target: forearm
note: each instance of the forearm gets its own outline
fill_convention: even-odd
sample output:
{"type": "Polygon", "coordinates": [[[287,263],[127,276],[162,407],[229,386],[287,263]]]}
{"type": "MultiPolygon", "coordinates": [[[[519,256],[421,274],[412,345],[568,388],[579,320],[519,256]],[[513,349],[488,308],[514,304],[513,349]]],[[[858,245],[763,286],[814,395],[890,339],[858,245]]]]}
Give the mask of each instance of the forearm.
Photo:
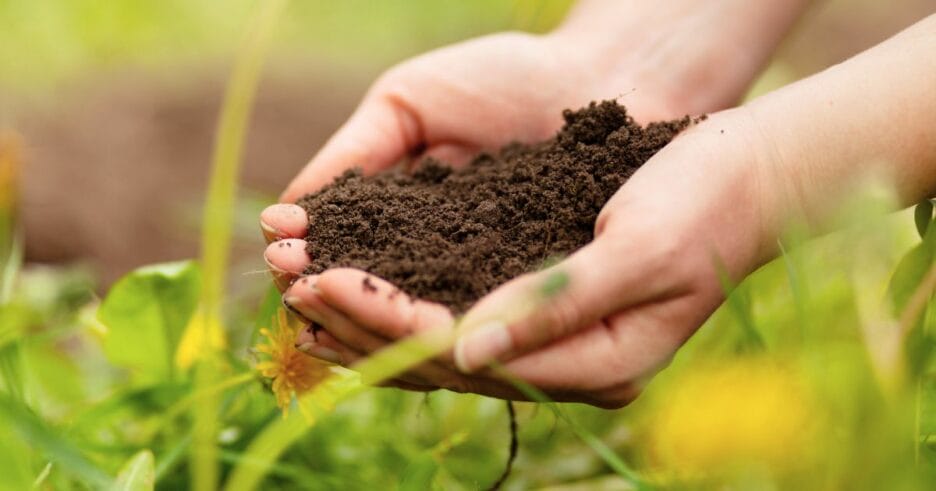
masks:
{"type": "Polygon", "coordinates": [[[827,212],[857,185],[870,179],[887,179],[893,184],[901,205],[908,205],[936,195],[936,56],[936,15],[933,15],[877,46],[841,64],[753,101],[747,105],[747,113],[756,132],[752,137],[760,151],[759,160],[766,168],[764,189],[772,188],[764,213],[769,217],[768,230],[775,233],[796,215],[805,218],[818,233],[827,228],[827,212]]]}
{"type": "MultiPolygon", "coordinates": [[[[569,40],[586,56],[595,56],[595,64],[602,65],[606,77],[612,80],[626,73],[632,75],[635,68],[647,72],[661,87],[635,88],[639,91],[661,90],[667,93],[679,110],[695,113],[709,112],[732,105],[741,96],[811,0],[793,0],[762,2],[742,0],[676,0],[664,2],[654,2],[643,0],[581,0],[553,35],[569,40]]],[[[619,93],[629,91],[634,87],[618,87],[619,93]]]]}

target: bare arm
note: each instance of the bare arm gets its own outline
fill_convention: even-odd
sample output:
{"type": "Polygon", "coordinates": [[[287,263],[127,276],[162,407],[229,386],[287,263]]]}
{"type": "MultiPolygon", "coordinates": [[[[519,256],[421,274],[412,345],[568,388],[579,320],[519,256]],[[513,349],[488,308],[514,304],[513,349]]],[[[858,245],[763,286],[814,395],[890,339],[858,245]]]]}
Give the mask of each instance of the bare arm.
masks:
{"type": "MultiPolygon", "coordinates": [[[[585,56],[592,57],[597,76],[613,81],[637,67],[657,82],[657,86],[637,88],[634,99],[646,97],[648,92],[661,91],[681,110],[694,114],[713,111],[734,105],[769,59],[780,42],[813,0],[785,0],[762,2],[743,0],[675,0],[662,2],[641,0],[580,0],[552,36],[571,39],[568,43],[585,56]]],[[[618,86],[617,91],[628,91],[635,87],[618,86]]]]}
{"type": "Polygon", "coordinates": [[[936,15],[932,15],[883,43],[847,61],[747,104],[752,124],[758,129],[763,160],[767,168],[766,178],[781,185],[764,208],[770,218],[768,235],[776,234],[791,213],[803,213],[820,232],[825,228],[824,211],[859,181],[870,178],[887,179],[893,184],[902,205],[906,206],[936,195],[936,48],[936,15]]]}

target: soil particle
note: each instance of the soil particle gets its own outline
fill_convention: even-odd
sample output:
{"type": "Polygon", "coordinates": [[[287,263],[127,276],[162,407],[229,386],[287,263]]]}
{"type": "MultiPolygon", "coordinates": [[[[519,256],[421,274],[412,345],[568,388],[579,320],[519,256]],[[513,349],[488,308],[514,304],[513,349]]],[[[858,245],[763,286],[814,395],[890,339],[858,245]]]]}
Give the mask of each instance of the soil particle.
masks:
{"type": "Polygon", "coordinates": [[[314,341],[318,342],[317,334],[325,328],[322,325],[314,321],[309,324],[308,330],[312,335],[314,341]]]}
{"type": "MultiPolygon", "coordinates": [[[[306,239],[312,263],[304,272],[315,275],[330,267],[356,267],[388,280],[412,297],[439,302],[460,313],[485,294],[513,277],[538,269],[549,258],[565,256],[591,241],[597,214],[615,191],[645,162],[691,123],[690,118],[639,126],[617,102],[605,101],[574,111],[563,111],[565,125],[552,139],[533,145],[509,144],[496,155],[481,153],[465,167],[454,169],[437,160],[425,159],[411,174],[398,169],[365,178],[359,171],[348,171],[320,191],[298,200],[309,216],[310,232],[306,239]]],[[[366,278],[363,288],[373,287],[366,278]]]]}

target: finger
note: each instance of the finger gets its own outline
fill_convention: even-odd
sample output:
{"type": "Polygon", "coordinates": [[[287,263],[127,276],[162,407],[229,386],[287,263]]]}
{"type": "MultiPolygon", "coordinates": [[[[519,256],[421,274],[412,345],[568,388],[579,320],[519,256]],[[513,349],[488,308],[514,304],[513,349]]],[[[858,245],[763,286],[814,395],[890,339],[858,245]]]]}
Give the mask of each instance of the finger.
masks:
{"type": "Polygon", "coordinates": [[[691,333],[691,326],[699,325],[695,311],[684,305],[682,297],[623,311],[540,349],[509,361],[504,366],[510,373],[540,388],[551,390],[574,390],[590,392],[603,391],[624,383],[642,379],[658,370],[691,333]],[[555,367],[576,367],[572,369],[559,370],[555,367]]]}
{"type": "MultiPolygon", "coordinates": [[[[326,331],[344,346],[353,347],[354,352],[365,353],[374,353],[392,345],[389,341],[372,330],[361,327],[343,313],[324,302],[316,285],[321,281],[321,275],[302,278],[291,286],[285,295],[285,302],[307,319],[320,323],[326,331]]],[[[445,387],[458,385],[460,374],[432,361],[428,361],[412,368],[400,378],[409,382],[445,387]]],[[[342,364],[349,365],[348,360],[343,358],[342,364]]],[[[323,333],[319,331],[318,338],[322,337],[323,333]]]]}
{"type": "Polygon", "coordinates": [[[307,213],[302,208],[296,205],[288,204],[274,204],[266,208],[261,212],[260,219],[260,226],[267,243],[290,238],[303,238],[307,235],[309,226],[307,213]]]}
{"type": "MultiPolygon", "coordinates": [[[[301,343],[297,340],[299,350],[316,358],[346,367],[356,363],[366,356],[345,345],[332,336],[327,332],[323,331],[317,333],[314,340],[301,343]]],[[[380,386],[401,388],[405,390],[428,391],[438,389],[419,378],[404,374],[399,377],[381,382],[380,386]]]]}
{"type": "Polygon", "coordinates": [[[320,331],[316,332],[316,323],[311,323],[308,328],[300,332],[296,340],[296,345],[297,349],[313,357],[338,365],[345,366],[358,358],[358,355],[351,349],[324,331],[320,331]]]}
{"type": "MultiPolygon", "coordinates": [[[[554,349],[541,350],[506,365],[505,369],[514,376],[539,387],[551,400],[559,402],[584,402],[601,407],[616,408],[633,399],[639,392],[633,384],[627,383],[590,393],[587,389],[590,381],[595,379],[596,367],[603,371],[610,366],[603,354],[608,346],[613,346],[606,337],[589,335],[584,338],[577,336],[568,340],[576,340],[575,346],[568,346],[566,342],[554,349]],[[557,370],[556,366],[575,366],[576,370],[557,370]],[[585,359],[586,363],[579,363],[576,358],[585,359]],[[588,339],[583,344],[579,339],[588,339]]],[[[529,400],[525,395],[508,381],[499,380],[449,371],[447,375],[439,379],[441,386],[407,374],[380,382],[378,386],[399,388],[405,390],[424,392],[444,388],[461,393],[471,392],[512,400],[529,400]]],[[[366,358],[364,354],[346,346],[326,331],[320,331],[313,337],[310,330],[303,330],[297,340],[300,350],[314,357],[346,367],[352,366],[366,358]]]]}
{"type": "Polygon", "coordinates": [[[306,328],[300,331],[297,335],[295,342],[298,347],[310,343],[318,342],[318,333],[324,328],[315,322],[309,322],[306,328]]]}
{"type": "Polygon", "coordinates": [[[321,275],[305,276],[290,286],[284,294],[284,301],[290,308],[308,320],[321,324],[325,330],[342,343],[364,353],[371,353],[379,350],[387,345],[388,340],[366,329],[362,329],[340,312],[325,302],[321,297],[318,285],[321,275]]]}
{"type": "Polygon", "coordinates": [[[264,259],[279,290],[284,291],[296,280],[311,263],[310,257],[306,251],[306,241],[299,239],[284,239],[269,244],[264,251],[264,259]]]}
{"type": "Polygon", "coordinates": [[[363,271],[350,268],[336,268],[324,272],[318,276],[317,285],[321,297],[325,302],[344,313],[357,324],[365,327],[384,338],[394,340],[414,334],[431,330],[451,330],[453,322],[453,317],[449,309],[443,305],[413,298],[385,280],[363,271]]]}
{"type": "Polygon", "coordinates": [[[455,362],[459,369],[467,373],[473,372],[495,360],[505,360],[531,351],[596,323],[613,312],[647,299],[658,287],[649,284],[653,278],[643,278],[646,272],[642,265],[619,255],[621,251],[612,240],[600,240],[591,243],[558,265],[539,272],[522,276],[498,288],[468,312],[459,327],[459,336],[454,349],[455,362]],[[611,261],[619,262],[618,267],[608,267],[611,261]]]}
{"type": "Polygon", "coordinates": [[[319,152],[294,179],[280,197],[281,202],[292,203],[305,194],[312,192],[327,184],[344,171],[359,166],[367,175],[393,165],[419,146],[423,139],[421,125],[418,117],[400,97],[384,90],[379,84],[371,91],[345,125],[336,132],[319,152]]]}
{"type": "MultiPolygon", "coordinates": [[[[377,338],[394,340],[411,335],[438,329],[451,329],[452,315],[448,309],[438,304],[413,299],[386,281],[362,271],[348,268],[325,271],[316,278],[316,294],[329,305],[324,308],[343,314],[356,328],[372,332],[377,338]]],[[[452,365],[434,361],[428,361],[410,369],[410,373],[438,387],[461,393],[475,393],[507,399],[523,400],[523,394],[508,382],[492,377],[460,374],[452,365]]],[[[300,281],[290,291],[304,292],[307,288],[300,281]]],[[[341,333],[351,331],[351,326],[342,326],[336,323],[341,333]]],[[[391,347],[392,343],[385,341],[383,348],[391,347]]],[[[368,337],[358,333],[364,340],[368,337]]],[[[309,303],[317,305],[317,300],[309,303]]],[[[372,352],[378,350],[363,350],[372,352]]]]}

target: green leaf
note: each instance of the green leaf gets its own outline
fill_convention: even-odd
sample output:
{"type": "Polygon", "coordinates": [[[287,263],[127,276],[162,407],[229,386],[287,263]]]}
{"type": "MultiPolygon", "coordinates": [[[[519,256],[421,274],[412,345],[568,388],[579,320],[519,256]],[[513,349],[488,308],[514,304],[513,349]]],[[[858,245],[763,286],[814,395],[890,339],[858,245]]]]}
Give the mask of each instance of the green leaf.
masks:
{"type": "MultiPolygon", "coordinates": [[[[936,260],[936,227],[929,226],[924,228],[923,242],[914,247],[901,259],[892,275],[888,288],[888,295],[891,302],[893,316],[899,320],[904,314],[911,299],[916,293],[936,260]]],[[[932,297],[927,306],[913,322],[903,342],[906,363],[911,374],[917,375],[924,371],[931,357],[936,351],[936,340],[932,336],[932,332],[927,331],[924,319],[932,315],[932,297]]],[[[917,216],[920,217],[918,205],[917,216]]]]}
{"type": "Polygon", "coordinates": [[[409,463],[404,472],[404,476],[399,487],[400,491],[417,491],[433,489],[433,482],[438,471],[439,467],[439,462],[428,452],[409,463]]]}
{"type": "Polygon", "coordinates": [[[87,459],[70,441],[66,440],[58,430],[49,426],[26,407],[10,399],[6,395],[0,394],[0,424],[6,426],[22,440],[27,442],[34,448],[41,452],[65,471],[73,475],[93,488],[107,488],[112,482],[109,476],[87,459]]]}
{"type": "MultiPolygon", "coordinates": [[[[332,374],[299,400],[296,405],[299,410],[292,410],[284,417],[276,417],[260,430],[243,453],[243,460],[232,471],[224,487],[225,491],[249,491],[257,488],[265,476],[286,449],[292,445],[314,426],[321,417],[331,412],[339,402],[359,392],[362,388],[358,374],[350,371],[339,371],[332,374]]],[[[389,347],[384,351],[391,351],[395,347],[389,347]]]]}
{"type": "Polygon", "coordinates": [[[933,205],[930,200],[926,200],[916,205],[914,212],[914,217],[917,230],[921,238],[925,236],[933,217],[933,205]]]}
{"type": "Polygon", "coordinates": [[[24,401],[23,390],[24,392],[23,384],[21,354],[21,350],[20,343],[16,342],[5,346],[0,346],[0,378],[1,384],[12,396],[16,400],[20,402],[24,401]]]}
{"type": "Polygon", "coordinates": [[[139,452],[132,457],[122,468],[112,489],[115,491],[144,491],[154,489],[155,480],[154,457],[151,451],[147,449],[139,452]]]}
{"type": "Polygon", "coordinates": [[[16,490],[29,489],[37,479],[34,479],[36,472],[33,467],[37,459],[29,444],[14,431],[10,422],[0,421],[0,439],[3,443],[0,448],[0,490],[16,490]]]}
{"type": "Polygon", "coordinates": [[[435,483],[436,477],[441,466],[441,459],[453,448],[464,443],[468,436],[468,432],[460,431],[449,436],[438,443],[432,448],[424,452],[409,463],[404,471],[402,481],[400,485],[400,491],[418,491],[439,488],[435,483]]]}
{"type": "Polygon", "coordinates": [[[929,227],[923,238],[923,242],[914,247],[900,260],[891,277],[888,289],[888,295],[891,301],[894,315],[899,317],[907,303],[921,283],[936,258],[936,227],[929,227]]]}
{"type": "Polygon", "coordinates": [[[200,286],[200,272],[195,262],[187,261],[143,267],[130,273],[115,284],[99,309],[98,318],[108,329],[104,343],[105,353],[114,364],[133,370],[139,382],[150,383],[173,378],[175,351],[184,330],[196,307],[200,286]]]}

